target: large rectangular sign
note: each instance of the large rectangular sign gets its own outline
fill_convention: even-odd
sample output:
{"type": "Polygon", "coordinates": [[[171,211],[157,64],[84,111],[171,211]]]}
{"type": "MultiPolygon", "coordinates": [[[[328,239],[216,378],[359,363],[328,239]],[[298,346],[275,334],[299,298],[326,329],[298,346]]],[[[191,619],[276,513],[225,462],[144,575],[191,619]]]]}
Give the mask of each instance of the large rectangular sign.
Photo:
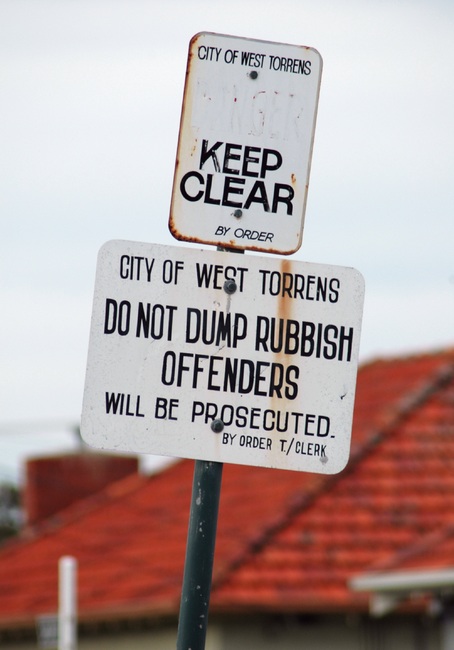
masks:
{"type": "Polygon", "coordinates": [[[329,474],[338,472],[348,463],[364,290],[363,278],[355,269],[272,258],[123,241],[110,241],[99,252],[81,427],[83,439],[97,448],[307,471],[329,474]]]}
{"type": "Polygon", "coordinates": [[[318,52],[312,48],[201,32],[191,40],[189,54],[169,224],[171,232],[177,239],[226,247],[284,254],[295,252],[301,244],[322,67],[322,61],[318,52]]]}

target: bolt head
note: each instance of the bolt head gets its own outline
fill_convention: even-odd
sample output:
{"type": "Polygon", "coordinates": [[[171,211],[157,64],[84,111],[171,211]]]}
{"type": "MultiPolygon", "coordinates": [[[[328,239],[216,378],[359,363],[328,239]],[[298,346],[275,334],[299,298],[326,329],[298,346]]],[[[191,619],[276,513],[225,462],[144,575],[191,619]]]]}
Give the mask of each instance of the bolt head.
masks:
{"type": "Polygon", "coordinates": [[[220,433],[224,430],[224,425],[223,421],[219,419],[214,419],[211,424],[211,428],[214,433],[220,433]]]}
{"type": "Polygon", "coordinates": [[[231,295],[235,293],[237,289],[237,285],[235,281],[233,279],[229,279],[225,281],[223,286],[224,290],[227,294],[231,295]]]}

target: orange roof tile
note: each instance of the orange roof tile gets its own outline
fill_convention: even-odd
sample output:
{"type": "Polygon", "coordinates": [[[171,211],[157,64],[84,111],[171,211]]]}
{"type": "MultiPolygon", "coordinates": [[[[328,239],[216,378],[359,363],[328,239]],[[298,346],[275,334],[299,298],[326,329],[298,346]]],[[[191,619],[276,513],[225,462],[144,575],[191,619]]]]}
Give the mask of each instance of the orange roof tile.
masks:
{"type": "MultiPolygon", "coordinates": [[[[454,504],[454,349],[435,354],[373,362],[359,369],[351,459],[343,473],[329,477],[287,471],[231,465],[224,466],[211,605],[213,611],[263,610],[304,612],[367,608],[367,595],[350,592],[347,580],[413,544],[422,535],[450,523],[454,504]]],[[[63,555],[75,555],[79,564],[79,612],[82,620],[120,616],[178,614],[194,462],[180,461],[154,477],[132,476],[113,484],[97,494],[75,504],[22,535],[20,539],[7,543],[0,552],[0,626],[31,625],[37,615],[57,610],[57,559],[63,555]]]]}

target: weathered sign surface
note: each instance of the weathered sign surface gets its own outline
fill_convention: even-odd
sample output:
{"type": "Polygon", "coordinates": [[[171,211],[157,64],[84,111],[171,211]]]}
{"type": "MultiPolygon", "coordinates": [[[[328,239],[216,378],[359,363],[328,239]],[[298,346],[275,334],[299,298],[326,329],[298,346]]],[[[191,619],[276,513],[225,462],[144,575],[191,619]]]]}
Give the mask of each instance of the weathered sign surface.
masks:
{"type": "Polygon", "coordinates": [[[210,33],[199,33],[190,42],[187,72],[169,224],[171,232],[177,239],[234,248],[286,254],[296,251],[301,243],[322,67],[322,61],[318,52],[312,48],[240,38],[210,33]]]}
{"type": "Polygon", "coordinates": [[[364,288],[363,278],[355,269],[272,258],[123,241],[110,241],[99,251],[81,429],[85,442],[99,448],[334,474],[345,467],[349,454],[364,288]]]}

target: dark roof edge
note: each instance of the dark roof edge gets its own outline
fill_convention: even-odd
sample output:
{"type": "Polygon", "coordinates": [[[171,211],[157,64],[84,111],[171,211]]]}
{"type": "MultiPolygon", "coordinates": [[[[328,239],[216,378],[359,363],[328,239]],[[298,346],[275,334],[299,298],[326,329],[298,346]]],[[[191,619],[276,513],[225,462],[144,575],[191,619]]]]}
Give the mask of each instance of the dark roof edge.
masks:
{"type": "Polygon", "coordinates": [[[28,544],[36,538],[53,534],[68,524],[71,524],[90,513],[104,506],[114,499],[123,497],[140,488],[144,482],[149,480],[156,475],[144,476],[139,473],[130,475],[113,482],[94,494],[77,501],[36,524],[27,526],[16,536],[5,541],[1,547],[2,555],[7,554],[9,550],[16,551],[17,547],[23,544],[28,544]]]}

